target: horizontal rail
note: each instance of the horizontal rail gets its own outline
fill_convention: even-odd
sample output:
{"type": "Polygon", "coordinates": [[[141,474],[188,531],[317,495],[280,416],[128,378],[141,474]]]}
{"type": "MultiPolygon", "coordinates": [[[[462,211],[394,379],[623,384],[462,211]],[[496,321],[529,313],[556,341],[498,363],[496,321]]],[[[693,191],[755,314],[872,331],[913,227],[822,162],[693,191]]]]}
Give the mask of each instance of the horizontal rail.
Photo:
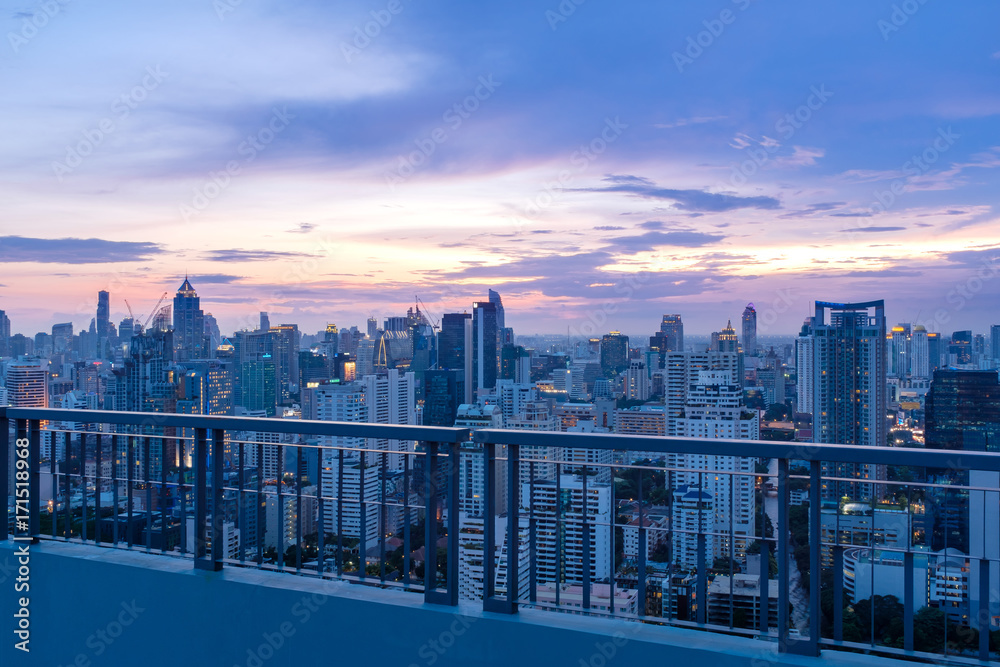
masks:
{"type": "Polygon", "coordinates": [[[82,423],[100,423],[137,426],[217,429],[231,431],[261,431],[273,433],[406,440],[416,440],[454,443],[467,442],[470,438],[470,430],[463,428],[374,424],[366,423],[247,417],[177,414],[96,410],[79,410],[52,408],[22,408],[8,407],[0,409],[0,419],[4,414],[11,419],[25,419],[82,423]]]}
{"type": "MultiPolygon", "coordinates": [[[[968,470],[1000,471],[1000,453],[914,448],[905,448],[729,439],[714,439],[593,433],[556,432],[512,429],[481,429],[473,432],[473,441],[480,443],[567,448],[714,455],[811,461],[897,465],[968,470]]],[[[871,480],[851,480],[857,483],[871,480]]]]}

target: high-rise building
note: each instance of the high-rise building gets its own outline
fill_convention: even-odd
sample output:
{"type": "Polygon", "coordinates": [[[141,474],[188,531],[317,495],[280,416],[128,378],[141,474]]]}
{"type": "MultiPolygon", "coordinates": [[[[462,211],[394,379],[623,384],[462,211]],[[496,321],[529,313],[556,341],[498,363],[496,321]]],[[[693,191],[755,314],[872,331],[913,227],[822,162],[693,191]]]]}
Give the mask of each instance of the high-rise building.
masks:
{"type": "Polygon", "coordinates": [[[274,343],[273,356],[275,364],[278,398],[279,403],[283,405],[290,405],[292,393],[298,393],[298,354],[301,337],[297,325],[293,324],[283,324],[269,328],[269,331],[274,334],[274,343]]]}
{"type": "Polygon", "coordinates": [[[785,404],[785,376],[784,365],[772,347],[764,358],[763,366],[757,368],[757,381],[764,391],[766,405],[779,404],[785,404]]]}
{"type": "Polygon", "coordinates": [[[668,354],[667,359],[665,390],[665,401],[666,435],[671,436],[680,435],[680,421],[686,414],[686,403],[691,386],[697,384],[700,371],[720,371],[725,373],[731,384],[742,385],[740,370],[740,355],[732,352],[705,351],[707,352],[673,352],[668,354]]]}
{"type": "Polygon", "coordinates": [[[558,484],[555,480],[537,481],[533,484],[522,483],[521,498],[530,500],[536,523],[536,575],[538,583],[583,583],[584,545],[589,542],[589,573],[591,582],[606,580],[611,574],[611,488],[609,484],[589,480],[584,476],[562,475],[558,484]],[[584,538],[585,529],[589,533],[587,542],[584,538]]]}
{"type": "Polygon", "coordinates": [[[52,338],[53,354],[65,354],[72,351],[74,330],[72,323],[60,323],[52,326],[52,338]]]}
{"type": "Polygon", "coordinates": [[[472,386],[477,395],[481,395],[495,387],[499,366],[498,348],[497,344],[499,333],[497,321],[497,304],[489,301],[473,302],[472,333],[472,386]]]}
{"type": "Polygon", "coordinates": [[[600,363],[602,375],[607,378],[613,378],[628,368],[629,360],[629,338],[616,330],[602,336],[600,347],[600,363]]]}
{"type": "Polygon", "coordinates": [[[953,354],[955,363],[960,364],[971,364],[973,359],[972,352],[973,336],[971,330],[955,331],[952,336],[948,351],[950,360],[953,354]]]}
{"type": "Polygon", "coordinates": [[[442,318],[440,331],[438,335],[438,368],[452,370],[464,371],[466,367],[467,348],[466,343],[466,326],[471,327],[471,315],[467,313],[445,313],[442,318]]]}
{"type": "Polygon", "coordinates": [[[258,330],[253,332],[245,331],[238,331],[234,339],[237,377],[235,397],[235,404],[251,411],[264,411],[267,416],[275,416],[279,397],[278,380],[278,368],[275,356],[277,334],[271,331],[258,330]]]}
{"type": "Polygon", "coordinates": [[[378,326],[377,317],[372,316],[367,319],[367,326],[366,333],[368,337],[373,339],[377,336],[378,330],[378,326]]]}
{"type": "Polygon", "coordinates": [[[9,348],[10,328],[10,319],[3,310],[0,310],[0,357],[10,356],[9,348]]]}
{"type": "Polygon", "coordinates": [[[925,443],[928,448],[982,451],[1000,451],[1000,381],[996,370],[936,370],[925,403],[925,443]]]}
{"type": "Polygon", "coordinates": [[[5,384],[9,404],[13,407],[49,407],[49,361],[38,359],[28,359],[19,361],[10,362],[7,367],[6,380],[5,384]]]}
{"type": "MultiPolygon", "coordinates": [[[[994,363],[994,367],[1000,364],[1000,325],[992,325],[990,329],[990,356],[994,363]]],[[[0,317],[0,336],[2,333],[2,317],[0,317]]],[[[9,321],[7,329],[9,334],[9,321]]]]}
{"type": "Polygon", "coordinates": [[[186,276],[183,283],[178,289],[173,300],[173,318],[174,340],[177,360],[182,362],[194,359],[206,358],[205,325],[204,314],[200,307],[200,299],[186,276]]]}
{"type": "MultiPolygon", "coordinates": [[[[866,446],[885,446],[887,442],[886,328],[883,300],[860,303],[833,303],[816,301],[814,317],[809,321],[805,337],[812,339],[813,410],[814,442],[866,446]]],[[[825,500],[838,500],[844,496],[856,499],[870,499],[874,493],[885,489],[880,485],[846,482],[825,482],[823,491],[825,500]]],[[[823,476],[859,479],[884,479],[885,467],[859,463],[843,463],[828,467],[823,476]]]]}
{"type": "Polygon", "coordinates": [[[667,314],[663,316],[660,328],[661,333],[665,334],[667,339],[667,349],[670,351],[684,352],[684,332],[682,319],[680,314],[667,314]]]}
{"type": "Polygon", "coordinates": [[[464,383],[465,379],[463,371],[444,369],[427,370],[424,375],[424,392],[423,425],[450,427],[454,425],[459,405],[463,404],[465,393],[464,383]]]}
{"type": "Polygon", "coordinates": [[[110,296],[108,291],[102,290],[98,292],[98,301],[95,322],[95,330],[97,337],[98,346],[97,353],[100,358],[108,358],[110,354],[111,325],[110,320],[110,296]]]}
{"type": "Polygon", "coordinates": [[[743,311],[742,320],[742,333],[744,353],[749,356],[756,356],[757,352],[757,314],[755,309],[753,303],[749,303],[743,311]]]}
{"type": "Polygon", "coordinates": [[[512,380],[518,383],[530,383],[531,359],[531,355],[523,346],[511,344],[504,344],[501,349],[501,366],[500,379],[508,380],[512,380]]]}
{"type": "Polygon", "coordinates": [[[222,335],[216,319],[211,313],[204,314],[204,321],[205,331],[204,329],[206,347],[204,356],[207,358],[214,358],[218,347],[222,344],[222,335]]]}

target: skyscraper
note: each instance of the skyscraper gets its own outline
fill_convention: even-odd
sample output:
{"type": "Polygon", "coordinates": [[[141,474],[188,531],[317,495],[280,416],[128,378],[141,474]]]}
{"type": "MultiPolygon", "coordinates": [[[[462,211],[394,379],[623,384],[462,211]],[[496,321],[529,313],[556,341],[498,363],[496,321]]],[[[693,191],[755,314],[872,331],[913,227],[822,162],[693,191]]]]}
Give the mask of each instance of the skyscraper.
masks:
{"type": "Polygon", "coordinates": [[[98,349],[97,348],[98,356],[102,358],[107,358],[110,352],[109,340],[111,331],[110,316],[110,306],[109,302],[110,296],[108,291],[102,290],[98,292],[98,301],[95,321],[98,349]]]}
{"type": "Polygon", "coordinates": [[[749,356],[755,356],[757,353],[757,314],[752,302],[746,306],[743,312],[742,319],[742,333],[744,353],[749,356]]]}
{"type": "Polygon", "coordinates": [[[182,362],[192,359],[205,358],[205,327],[204,314],[200,307],[200,299],[186,276],[178,290],[173,301],[173,318],[174,340],[177,360],[182,362]]]}
{"type": "Polygon", "coordinates": [[[926,397],[925,411],[926,419],[925,441],[928,448],[982,451],[1000,451],[1000,383],[997,371],[940,369],[935,371],[929,392],[926,397]]]}
{"type": "MultiPolygon", "coordinates": [[[[994,368],[1000,361],[1000,325],[992,325],[990,329],[990,356],[994,362],[994,368]]],[[[2,317],[0,317],[0,337],[2,334],[2,317]]],[[[8,323],[8,336],[9,334],[9,321],[8,323]]],[[[2,345],[2,340],[0,340],[0,345],[2,345]]]]}
{"type": "Polygon", "coordinates": [[[0,310],[0,357],[9,356],[10,321],[9,317],[6,315],[5,311],[0,310]]]}
{"type": "Polygon", "coordinates": [[[968,364],[972,363],[972,347],[973,337],[971,329],[970,330],[957,331],[952,334],[951,342],[949,346],[949,360],[954,355],[956,364],[968,364]]]}
{"type": "Polygon", "coordinates": [[[659,330],[667,336],[668,344],[668,348],[672,351],[684,351],[684,331],[682,319],[680,314],[669,314],[664,315],[659,330]]]}
{"type": "MultiPolygon", "coordinates": [[[[861,303],[833,303],[816,301],[814,317],[809,321],[805,337],[812,339],[813,410],[814,442],[867,446],[885,446],[887,433],[886,412],[887,381],[885,303],[880,300],[861,303]]],[[[885,467],[866,464],[846,463],[830,467],[824,474],[842,478],[869,479],[884,479],[885,467]]],[[[870,498],[878,490],[872,485],[847,482],[825,482],[823,491],[825,499],[836,500],[846,495],[858,499],[870,498]]]]}
{"type": "Polygon", "coordinates": [[[489,301],[478,301],[473,303],[472,334],[472,387],[474,391],[480,392],[495,388],[499,367],[498,347],[497,343],[499,334],[497,304],[489,301]]]}
{"type": "Polygon", "coordinates": [[[613,378],[628,368],[629,352],[629,338],[616,330],[602,336],[600,346],[601,372],[607,378],[613,378]]]}
{"type": "Polygon", "coordinates": [[[471,315],[467,313],[445,313],[442,318],[440,331],[438,335],[438,368],[464,371],[466,364],[466,321],[471,322],[471,315]]]}
{"type": "Polygon", "coordinates": [[[9,403],[12,407],[48,407],[48,381],[49,375],[48,362],[38,359],[12,362],[8,365],[5,384],[9,403]]]}

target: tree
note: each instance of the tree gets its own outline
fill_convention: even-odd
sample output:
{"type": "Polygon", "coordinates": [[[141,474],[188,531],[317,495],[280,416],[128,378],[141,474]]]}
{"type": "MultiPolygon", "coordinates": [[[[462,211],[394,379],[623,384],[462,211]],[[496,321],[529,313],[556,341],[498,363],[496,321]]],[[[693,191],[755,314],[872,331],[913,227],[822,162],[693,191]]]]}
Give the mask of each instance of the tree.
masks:
{"type": "Polygon", "coordinates": [[[946,635],[947,621],[945,613],[941,609],[930,607],[922,607],[914,616],[913,624],[914,640],[914,649],[919,651],[932,652],[941,651],[944,647],[946,635]]]}
{"type": "Polygon", "coordinates": [[[665,540],[656,545],[650,553],[649,558],[650,562],[655,562],[662,563],[669,562],[669,546],[665,540]]]}
{"type": "Polygon", "coordinates": [[[767,407],[764,417],[764,421],[784,421],[789,414],[789,409],[783,404],[773,403],[767,407]]]}

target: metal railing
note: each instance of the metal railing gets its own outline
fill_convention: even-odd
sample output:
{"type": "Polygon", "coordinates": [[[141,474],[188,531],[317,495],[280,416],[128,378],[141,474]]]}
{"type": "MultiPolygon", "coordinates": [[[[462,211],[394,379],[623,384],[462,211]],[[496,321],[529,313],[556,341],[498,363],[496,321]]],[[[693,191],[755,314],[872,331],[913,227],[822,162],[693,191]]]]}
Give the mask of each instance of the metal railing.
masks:
{"type": "Polygon", "coordinates": [[[430,604],[457,605],[460,598],[481,599],[485,611],[515,613],[523,605],[739,634],[776,642],[780,652],[818,656],[821,648],[882,653],[907,659],[977,663],[997,659],[996,607],[1000,606],[1000,489],[992,476],[986,484],[967,479],[970,470],[1000,473],[1000,454],[801,443],[386,425],[259,418],[0,407],[0,449],[16,452],[0,458],[0,497],[15,499],[0,538],[51,540],[92,543],[192,559],[195,568],[253,567],[420,592],[430,604]],[[880,572],[902,573],[900,595],[878,594],[887,585],[880,572]],[[962,539],[965,552],[932,549],[943,539],[962,539]],[[902,614],[902,627],[882,628],[885,609],[902,614]],[[978,506],[983,526],[969,530],[969,515],[978,506]],[[758,553],[760,566],[754,575],[749,564],[758,553]],[[878,527],[882,514],[896,522],[878,527]],[[838,494],[852,489],[849,504],[838,494]]]}

